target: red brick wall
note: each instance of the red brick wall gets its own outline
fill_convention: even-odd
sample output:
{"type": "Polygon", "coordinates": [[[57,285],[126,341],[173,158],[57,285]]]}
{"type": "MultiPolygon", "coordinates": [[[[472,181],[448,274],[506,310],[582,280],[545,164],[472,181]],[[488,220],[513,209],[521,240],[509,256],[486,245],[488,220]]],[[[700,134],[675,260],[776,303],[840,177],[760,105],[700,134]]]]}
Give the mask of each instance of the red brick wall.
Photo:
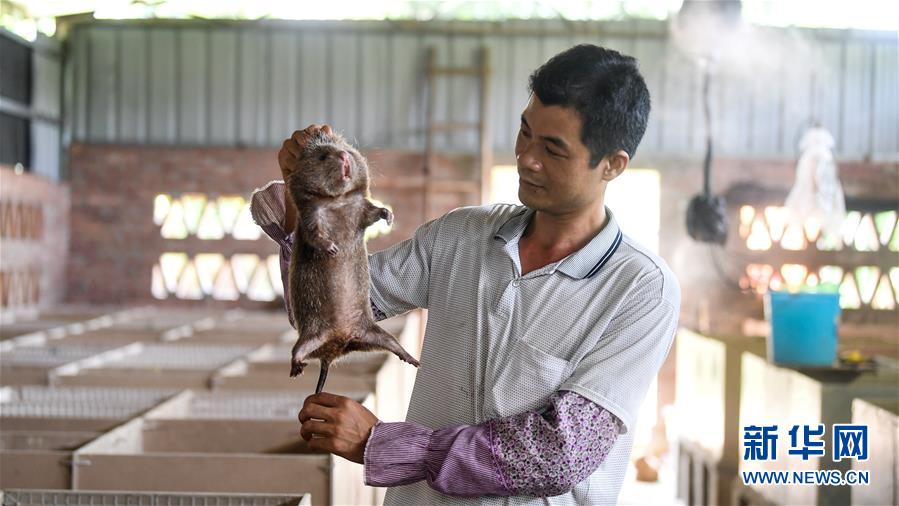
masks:
{"type": "MultiPolygon", "coordinates": [[[[153,198],[159,193],[251,194],[252,189],[280,176],[275,160],[275,149],[233,149],[211,148],[185,149],[96,145],[74,145],[71,150],[72,233],[67,298],[71,301],[103,303],[150,301],[150,270],[161,251],[208,248],[209,241],[166,241],[152,221],[153,198]]],[[[660,251],[678,275],[684,291],[682,321],[694,328],[703,326],[711,331],[737,333],[746,314],[758,315],[760,304],[750,301],[750,307],[722,284],[708,262],[708,247],[694,243],[686,235],[685,214],[689,199],[701,190],[701,160],[640,160],[640,165],[662,171],[662,213],[660,251]]],[[[421,158],[418,152],[374,151],[366,153],[371,167],[373,197],[392,205],[397,217],[393,233],[370,241],[369,249],[374,252],[409,236],[425,218],[422,213],[421,158]]],[[[720,195],[736,184],[747,182],[787,191],[794,180],[793,160],[719,160],[715,161],[714,191],[720,195]]],[[[896,164],[840,162],[840,174],[847,196],[889,199],[899,194],[896,164]]],[[[476,180],[470,160],[460,156],[439,158],[434,171],[436,178],[476,180]]],[[[270,254],[276,252],[275,244],[265,238],[258,241],[218,240],[219,251],[270,254]]],[[[461,205],[477,203],[466,194],[446,192],[431,195],[429,218],[461,205]]]]}
{"type": "MultiPolygon", "coordinates": [[[[130,303],[155,302],[150,293],[152,267],[163,251],[251,253],[263,256],[278,252],[276,245],[266,237],[256,241],[239,241],[227,238],[219,241],[201,241],[197,239],[169,240],[162,238],[159,227],[153,223],[153,201],[157,194],[195,192],[216,195],[239,194],[249,198],[252,190],[280,177],[276,162],[276,149],[197,148],[193,149],[84,144],[71,146],[70,157],[72,202],[71,223],[72,234],[66,300],[85,303],[130,303]]],[[[392,206],[396,219],[392,233],[369,242],[369,251],[377,251],[410,236],[422,221],[421,155],[414,152],[374,151],[367,153],[372,173],[372,196],[392,206]]],[[[443,178],[471,178],[470,160],[464,157],[440,157],[435,172],[443,178]]],[[[458,193],[443,193],[431,196],[429,215],[434,216],[461,205],[476,203],[471,196],[458,193]]],[[[172,304],[233,305],[256,307],[262,304],[243,300],[234,302],[169,300],[172,304]]]]}
{"type": "Polygon", "coordinates": [[[69,232],[69,187],[29,173],[17,174],[9,167],[0,165],[0,246],[0,317],[7,319],[55,304],[63,299],[69,232]]]}

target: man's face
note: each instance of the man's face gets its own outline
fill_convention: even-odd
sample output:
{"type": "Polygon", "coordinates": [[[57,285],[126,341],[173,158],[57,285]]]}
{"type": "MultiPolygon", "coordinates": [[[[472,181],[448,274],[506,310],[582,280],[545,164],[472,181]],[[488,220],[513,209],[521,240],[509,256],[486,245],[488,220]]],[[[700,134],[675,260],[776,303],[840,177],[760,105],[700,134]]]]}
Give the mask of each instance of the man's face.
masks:
{"type": "Polygon", "coordinates": [[[544,106],[533,94],[521,118],[521,126],[517,137],[515,151],[520,182],[518,195],[521,202],[531,208],[552,213],[565,213],[581,209],[602,200],[604,189],[601,167],[590,167],[590,151],[581,141],[582,119],[574,109],[552,105],[544,106]]]}

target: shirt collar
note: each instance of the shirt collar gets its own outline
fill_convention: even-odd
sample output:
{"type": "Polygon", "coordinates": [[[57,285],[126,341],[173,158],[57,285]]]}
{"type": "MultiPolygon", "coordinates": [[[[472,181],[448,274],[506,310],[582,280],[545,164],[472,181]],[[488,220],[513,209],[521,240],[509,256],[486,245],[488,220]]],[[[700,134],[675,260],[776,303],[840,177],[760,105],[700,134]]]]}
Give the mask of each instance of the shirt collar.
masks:
{"type": "Polygon", "coordinates": [[[520,237],[530,221],[534,213],[534,210],[526,207],[522,207],[506,220],[497,231],[494,237],[502,240],[507,243],[515,239],[520,237]]]}
{"type": "MultiPolygon", "coordinates": [[[[605,210],[608,221],[601,231],[583,247],[571,254],[561,261],[557,269],[570,277],[577,279],[592,277],[610,260],[621,243],[622,233],[616,219],[610,209],[606,206],[605,210]]],[[[507,243],[520,238],[535,212],[533,209],[525,207],[508,218],[500,227],[494,237],[507,243]]]]}

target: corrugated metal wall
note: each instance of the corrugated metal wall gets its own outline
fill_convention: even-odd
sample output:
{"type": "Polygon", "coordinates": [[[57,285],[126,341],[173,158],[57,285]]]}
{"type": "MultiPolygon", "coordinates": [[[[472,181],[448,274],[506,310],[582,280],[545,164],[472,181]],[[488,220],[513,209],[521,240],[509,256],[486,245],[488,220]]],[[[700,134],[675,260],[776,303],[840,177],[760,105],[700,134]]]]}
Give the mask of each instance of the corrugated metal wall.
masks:
{"type": "MultiPolygon", "coordinates": [[[[493,25],[452,23],[409,25],[365,22],[309,23],[209,23],[205,22],[95,23],[77,26],[71,35],[67,74],[73,84],[66,93],[72,109],[67,122],[73,141],[172,145],[275,146],[293,130],[314,122],[329,122],[353,137],[363,147],[422,148],[425,112],[424,61],[427,46],[435,46],[440,62],[454,66],[474,63],[476,49],[483,45],[490,49],[493,73],[490,85],[490,109],[494,147],[498,155],[511,154],[519,115],[527,100],[527,75],[552,55],[579,42],[597,43],[638,57],[653,97],[654,109],[641,149],[642,157],[698,156],[702,153],[703,134],[699,91],[700,73],[670,41],[664,23],[640,22],[577,24],[544,21],[505,23],[497,30],[487,30],[493,25]]],[[[802,128],[814,115],[836,136],[840,158],[896,159],[899,146],[899,35],[830,31],[802,31],[821,60],[771,54],[771,59],[782,57],[777,72],[756,72],[744,65],[741,74],[721,73],[712,85],[718,154],[758,158],[796,155],[795,143],[802,128]]],[[[450,77],[439,80],[435,112],[437,120],[470,121],[477,119],[477,84],[472,78],[450,77]]],[[[437,136],[437,148],[445,150],[475,150],[477,140],[469,133],[450,133],[437,136]]]]}

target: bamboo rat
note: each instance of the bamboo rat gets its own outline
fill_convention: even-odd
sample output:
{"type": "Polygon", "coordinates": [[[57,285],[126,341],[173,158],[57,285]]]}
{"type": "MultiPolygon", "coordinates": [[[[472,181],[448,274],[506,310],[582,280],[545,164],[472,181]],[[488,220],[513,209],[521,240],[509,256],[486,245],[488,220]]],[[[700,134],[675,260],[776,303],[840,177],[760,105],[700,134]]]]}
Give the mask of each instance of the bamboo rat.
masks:
{"type": "Polygon", "coordinates": [[[370,279],[367,249],[363,237],[366,228],[382,218],[391,224],[394,216],[388,209],[375,206],[369,200],[369,176],[367,161],[342,136],[320,132],[311,138],[293,170],[287,175],[286,187],[297,209],[296,235],[289,267],[289,286],[292,312],[299,335],[292,351],[290,376],[301,374],[308,358],[319,359],[321,367],[316,393],[322,392],[330,364],[345,354],[355,351],[389,351],[418,368],[419,362],[406,352],[395,338],[375,324],[370,303],[370,279]]]}

